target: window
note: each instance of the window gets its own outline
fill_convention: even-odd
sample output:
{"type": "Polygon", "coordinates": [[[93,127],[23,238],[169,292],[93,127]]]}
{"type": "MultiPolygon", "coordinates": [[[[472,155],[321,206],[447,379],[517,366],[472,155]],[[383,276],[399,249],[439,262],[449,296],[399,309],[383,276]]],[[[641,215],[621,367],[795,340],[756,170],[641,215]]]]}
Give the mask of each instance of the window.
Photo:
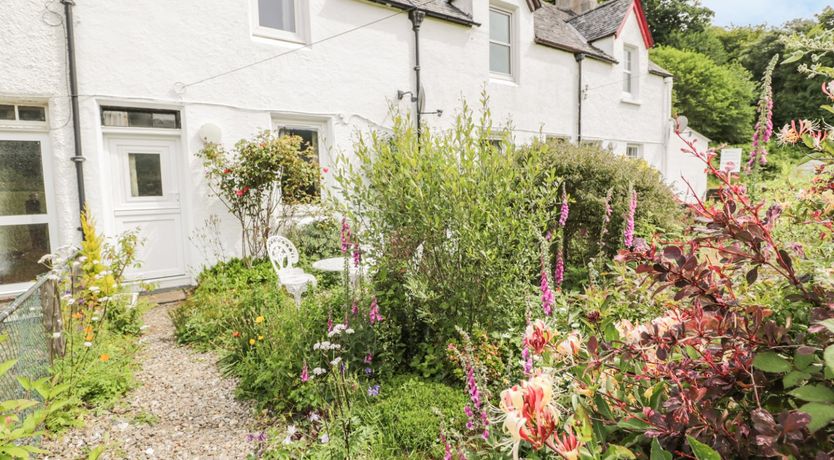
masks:
{"type": "Polygon", "coordinates": [[[513,72],[512,63],[512,52],[511,37],[512,31],[511,22],[512,16],[510,13],[496,9],[490,9],[489,24],[490,50],[490,72],[505,76],[511,76],[513,72]]]}
{"type": "Polygon", "coordinates": [[[258,0],[258,26],[290,32],[296,32],[295,9],[295,0],[258,0]]]}
{"type": "Polygon", "coordinates": [[[638,144],[628,144],[626,148],[626,156],[633,158],[642,158],[642,146],[638,144]]]}
{"type": "Polygon", "coordinates": [[[635,75],[638,67],[637,64],[637,48],[630,46],[624,46],[623,67],[623,92],[632,96],[636,95],[636,82],[635,75]]]}
{"type": "Polygon", "coordinates": [[[154,153],[128,153],[131,188],[131,196],[136,197],[163,197],[161,165],[161,161],[160,154],[154,153]]]}
{"type": "Polygon", "coordinates": [[[15,289],[14,284],[33,282],[36,276],[46,271],[45,267],[37,262],[41,257],[50,252],[49,220],[47,204],[48,180],[45,179],[44,159],[45,137],[37,135],[23,134],[11,134],[0,137],[0,284],[4,290],[8,288],[15,289]]]}
{"type": "MultiPolygon", "coordinates": [[[[302,141],[300,147],[302,151],[309,150],[311,155],[305,158],[309,161],[319,161],[319,134],[318,129],[312,128],[299,128],[283,127],[279,129],[279,136],[296,136],[300,137],[302,141]]],[[[320,197],[320,184],[316,181],[309,189],[304,191],[307,196],[320,197]]]]}
{"type": "Polygon", "coordinates": [[[250,0],[252,11],[252,26],[253,34],[257,36],[299,43],[307,42],[308,17],[307,12],[307,0],[250,0]]]}
{"type": "Polygon", "coordinates": [[[130,127],[147,128],[176,129],[180,129],[180,112],[173,110],[163,110],[117,107],[102,107],[101,112],[102,125],[110,127],[130,127]]]}
{"type": "Polygon", "coordinates": [[[11,104],[0,104],[0,122],[5,121],[30,122],[35,122],[40,124],[46,121],[46,108],[42,106],[23,105],[11,104]]]}

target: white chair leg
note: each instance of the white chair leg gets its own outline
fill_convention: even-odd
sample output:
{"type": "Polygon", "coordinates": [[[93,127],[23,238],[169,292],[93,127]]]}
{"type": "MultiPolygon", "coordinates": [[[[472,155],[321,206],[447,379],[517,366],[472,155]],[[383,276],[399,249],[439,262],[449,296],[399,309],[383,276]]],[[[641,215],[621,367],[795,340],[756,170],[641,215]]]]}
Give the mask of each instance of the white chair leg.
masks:
{"type": "Polygon", "coordinates": [[[296,289],[293,294],[294,294],[295,301],[297,309],[300,309],[302,297],[302,290],[300,289],[296,289]]]}

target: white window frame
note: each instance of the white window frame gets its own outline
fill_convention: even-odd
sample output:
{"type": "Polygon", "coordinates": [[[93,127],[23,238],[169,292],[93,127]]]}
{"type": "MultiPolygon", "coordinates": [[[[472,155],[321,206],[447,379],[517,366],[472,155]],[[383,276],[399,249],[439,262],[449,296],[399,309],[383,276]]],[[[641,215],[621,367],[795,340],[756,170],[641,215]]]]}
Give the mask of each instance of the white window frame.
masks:
{"type": "Polygon", "coordinates": [[[250,14],[252,35],[256,37],[299,44],[309,44],[310,36],[309,31],[310,27],[309,2],[308,0],[294,0],[295,26],[295,32],[281,30],[260,25],[259,0],[250,0],[250,14]]]}
{"type": "MultiPolygon", "coordinates": [[[[45,214],[0,216],[0,226],[24,225],[29,224],[46,224],[48,229],[50,251],[54,252],[57,248],[58,240],[57,236],[58,230],[56,219],[53,180],[53,174],[51,158],[51,147],[48,134],[44,132],[31,132],[9,131],[0,129],[0,140],[21,141],[39,141],[41,145],[41,164],[43,169],[44,191],[47,212],[45,214]]],[[[6,284],[0,284],[0,298],[21,293],[30,287],[35,280],[6,284]]],[[[35,122],[19,122],[25,125],[30,125],[35,122]]],[[[48,121],[48,107],[44,107],[47,113],[48,121]]],[[[37,123],[44,125],[45,121],[37,123]]]]}
{"type": "MultiPolygon", "coordinates": [[[[275,135],[278,135],[281,129],[309,130],[317,132],[318,147],[317,158],[320,168],[328,167],[330,171],[327,176],[333,174],[333,166],[327,155],[329,151],[329,124],[327,120],[316,117],[296,116],[283,116],[277,115],[272,117],[272,127],[275,135]]],[[[328,177],[322,177],[319,185],[320,189],[320,197],[319,201],[323,203],[327,193],[328,177]]],[[[322,208],[319,202],[308,205],[299,205],[297,206],[303,213],[309,210],[310,214],[322,208]]]]}
{"type": "Polygon", "coordinates": [[[643,146],[640,144],[628,143],[626,147],[625,155],[630,158],[643,159],[643,146]],[[634,149],[636,152],[634,155],[630,154],[630,150],[634,149]]]}
{"type": "Polygon", "coordinates": [[[623,76],[623,87],[622,91],[625,99],[637,100],[639,92],[639,50],[636,46],[626,44],[623,48],[623,64],[622,68],[623,76]]]}
{"type": "Polygon", "coordinates": [[[516,26],[516,15],[513,8],[499,4],[492,3],[489,8],[489,12],[496,12],[507,16],[509,25],[509,43],[494,41],[488,34],[488,41],[490,48],[493,43],[503,46],[509,47],[509,73],[505,73],[493,71],[491,66],[491,62],[488,62],[490,75],[491,79],[515,82],[518,78],[518,73],[519,65],[517,57],[517,46],[518,40],[516,36],[517,27],[516,26]]]}

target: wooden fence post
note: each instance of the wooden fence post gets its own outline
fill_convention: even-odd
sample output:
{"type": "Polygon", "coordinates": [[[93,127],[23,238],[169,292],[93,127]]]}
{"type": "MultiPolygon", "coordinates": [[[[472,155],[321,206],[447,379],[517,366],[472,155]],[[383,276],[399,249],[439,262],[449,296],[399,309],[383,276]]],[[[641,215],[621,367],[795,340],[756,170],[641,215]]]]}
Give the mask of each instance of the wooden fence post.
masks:
{"type": "Polygon", "coordinates": [[[40,289],[40,296],[44,326],[47,338],[49,353],[50,364],[53,363],[55,358],[64,356],[65,352],[65,340],[63,332],[62,322],[61,305],[56,281],[48,278],[42,285],[40,289]]]}

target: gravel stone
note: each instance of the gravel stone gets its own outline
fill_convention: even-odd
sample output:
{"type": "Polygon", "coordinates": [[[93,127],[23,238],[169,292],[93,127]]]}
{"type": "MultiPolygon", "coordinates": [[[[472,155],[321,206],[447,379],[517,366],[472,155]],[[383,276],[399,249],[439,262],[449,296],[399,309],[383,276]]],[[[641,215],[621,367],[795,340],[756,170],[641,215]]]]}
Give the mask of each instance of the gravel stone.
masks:
{"type": "Polygon", "coordinates": [[[177,305],[169,304],[155,307],[146,313],[144,320],[146,327],[140,340],[142,346],[137,356],[142,369],[137,372],[137,379],[140,385],[125,396],[124,404],[98,415],[92,415],[85,420],[85,427],[67,432],[60,439],[47,440],[41,447],[51,453],[42,457],[48,460],[86,458],[84,453],[103,443],[108,444],[103,459],[218,459],[245,459],[253,446],[246,440],[247,434],[259,431],[251,405],[234,399],[236,381],[223,377],[216,366],[216,356],[197,352],[190,348],[176,345],[169,313],[177,305]]]}

